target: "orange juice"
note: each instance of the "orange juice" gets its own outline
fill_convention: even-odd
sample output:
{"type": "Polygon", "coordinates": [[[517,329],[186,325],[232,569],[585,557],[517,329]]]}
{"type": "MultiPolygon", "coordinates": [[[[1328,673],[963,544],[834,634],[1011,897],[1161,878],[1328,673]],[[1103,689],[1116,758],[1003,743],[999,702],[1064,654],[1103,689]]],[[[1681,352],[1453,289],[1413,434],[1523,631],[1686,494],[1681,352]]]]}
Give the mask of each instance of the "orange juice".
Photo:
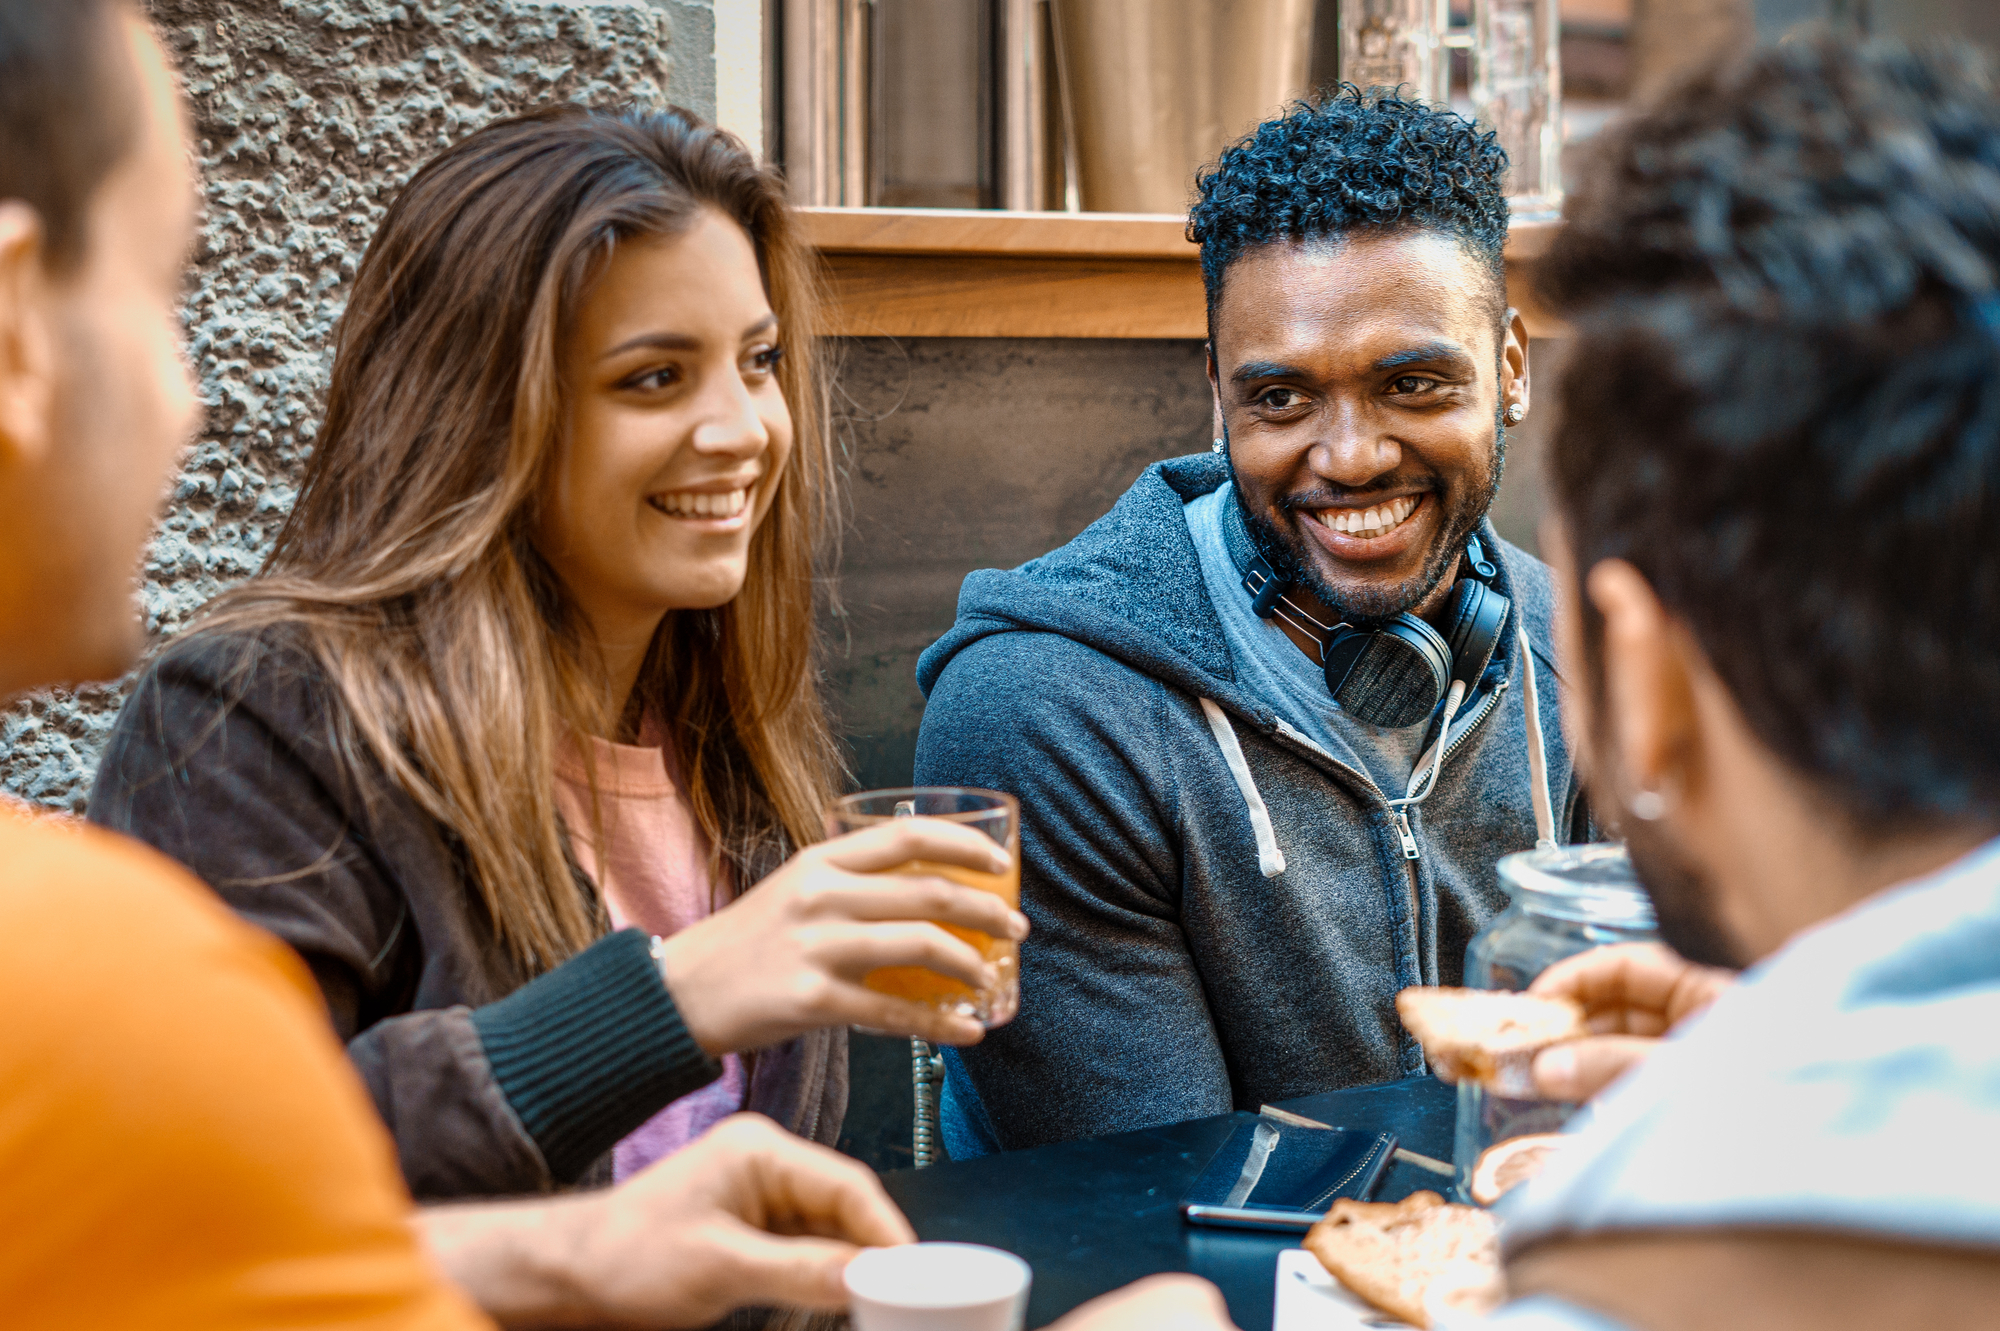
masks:
{"type": "MultiPolygon", "coordinates": [[[[998,970],[999,978],[993,990],[981,994],[958,981],[921,967],[896,967],[873,970],[864,978],[867,988],[934,1007],[965,1012],[993,1025],[1010,1019],[1018,1006],[1018,944],[1010,940],[996,939],[984,933],[948,925],[939,926],[975,947],[998,970]]],[[[885,872],[892,874],[942,877],[959,884],[997,895],[1017,909],[1020,895],[1018,857],[1004,873],[982,873],[959,866],[912,859],[885,872]]]]}

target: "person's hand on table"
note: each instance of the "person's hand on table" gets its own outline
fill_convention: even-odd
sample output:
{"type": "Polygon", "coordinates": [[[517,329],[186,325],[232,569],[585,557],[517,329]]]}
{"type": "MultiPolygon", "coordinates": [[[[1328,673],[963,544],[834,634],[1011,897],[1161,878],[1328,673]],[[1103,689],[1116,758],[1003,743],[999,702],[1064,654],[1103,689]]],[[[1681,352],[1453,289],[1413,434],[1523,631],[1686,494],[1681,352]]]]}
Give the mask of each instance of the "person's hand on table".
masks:
{"type": "Polygon", "coordinates": [[[1592,1036],[1548,1047],[1537,1055],[1532,1069],[1538,1092],[1548,1098],[1580,1102],[1590,1098],[1654,1051],[1668,1032],[1709,1005],[1735,982],[1736,972],[1692,963],[1660,943],[1630,943],[1600,947],[1562,960],[1541,973],[1529,987],[1530,994],[1573,999],[1583,1007],[1592,1036]]]}
{"type": "Polygon", "coordinates": [[[1209,1282],[1194,1276],[1173,1274],[1149,1277],[1082,1305],[1051,1326],[1048,1331],[1237,1331],[1219,1291],[1209,1282]]]}
{"type": "Polygon", "coordinates": [[[860,1247],[914,1242],[915,1234],[871,1171],[855,1161],[790,1135],[762,1117],[744,1114],[724,1120],[699,1140],[612,1189],[547,1200],[437,1207],[419,1213],[419,1227],[450,1278],[505,1327],[703,1327],[741,1307],[783,1305],[828,1311],[847,1306],[843,1272],[860,1247]]]}
{"type": "Polygon", "coordinates": [[[913,859],[952,864],[988,874],[1006,870],[1008,853],[976,830],[937,819],[907,817],[810,846],[725,908],[663,941],[661,966],[677,1007],[695,1040],[712,1055],[770,1045],[822,1027],[856,1025],[954,1046],[975,1043],[984,1033],[979,1021],[866,989],[862,982],[869,972],[882,967],[923,967],[981,990],[994,983],[993,967],[976,949],[939,926],[945,924],[1017,941],[1027,936],[1028,920],[996,895],[936,877],[884,873],[913,859]]]}

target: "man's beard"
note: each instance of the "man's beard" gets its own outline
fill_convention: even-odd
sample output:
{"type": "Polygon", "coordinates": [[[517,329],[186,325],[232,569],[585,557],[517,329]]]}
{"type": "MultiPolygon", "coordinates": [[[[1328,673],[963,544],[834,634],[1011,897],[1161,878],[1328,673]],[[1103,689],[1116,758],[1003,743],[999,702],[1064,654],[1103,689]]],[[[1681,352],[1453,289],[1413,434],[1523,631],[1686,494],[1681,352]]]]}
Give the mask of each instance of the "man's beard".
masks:
{"type": "MultiPolygon", "coordinates": [[[[1283,531],[1262,512],[1254,512],[1243,502],[1240,485],[1236,490],[1237,501],[1250,532],[1280,579],[1305,589],[1346,622],[1364,626],[1389,620],[1424,602],[1455,567],[1464,546],[1489,511],[1499,488],[1504,467],[1505,437],[1496,420],[1496,444],[1486,484],[1468,486],[1458,495],[1419,573],[1395,585],[1338,591],[1322,576],[1305,548],[1309,537],[1295,528],[1283,531]]],[[[1314,521],[1287,498],[1278,507],[1293,515],[1294,523],[1314,521]]],[[[1361,499],[1380,486],[1342,490],[1338,497],[1361,499]]],[[[1436,502],[1444,502],[1446,491],[1434,488],[1428,493],[1436,502]]],[[[1323,491],[1299,498],[1323,499],[1328,495],[1323,491]]]]}
{"type": "Polygon", "coordinates": [[[1661,939],[1684,959],[1700,964],[1741,970],[1748,962],[1720,918],[1713,885],[1657,825],[1632,819],[1623,829],[1636,874],[1652,901],[1661,939]]]}

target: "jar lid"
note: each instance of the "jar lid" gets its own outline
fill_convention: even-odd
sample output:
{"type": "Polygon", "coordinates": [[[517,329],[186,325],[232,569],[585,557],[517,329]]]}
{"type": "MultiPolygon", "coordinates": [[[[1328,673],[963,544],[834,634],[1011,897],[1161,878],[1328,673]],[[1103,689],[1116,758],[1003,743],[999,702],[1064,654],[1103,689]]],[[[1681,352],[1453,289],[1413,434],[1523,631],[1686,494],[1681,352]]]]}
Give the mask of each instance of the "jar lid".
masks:
{"type": "Polygon", "coordinates": [[[1652,902],[1638,880],[1624,844],[1598,843],[1512,853],[1499,859],[1497,867],[1500,883],[1514,901],[1533,911],[1579,921],[1626,928],[1655,929],[1656,923],[1652,902]]]}

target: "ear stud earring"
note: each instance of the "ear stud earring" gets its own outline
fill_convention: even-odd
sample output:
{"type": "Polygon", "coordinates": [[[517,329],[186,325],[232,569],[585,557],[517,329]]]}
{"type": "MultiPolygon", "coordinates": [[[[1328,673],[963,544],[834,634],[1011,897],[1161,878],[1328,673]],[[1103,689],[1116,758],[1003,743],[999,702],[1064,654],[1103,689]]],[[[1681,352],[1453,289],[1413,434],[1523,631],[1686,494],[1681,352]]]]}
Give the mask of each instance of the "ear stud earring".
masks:
{"type": "Polygon", "coordinates": [[[1216,437],[1212,443],[1212,452],[1220,454],[1224,451],[1224,440],[1220,437],[1216,437]]]}
{"type": "Polygon", "coordinates": [[[1526,419],[1527,412],[1526,408],[1517,402],[1509,405],[1505,410],[1504,419],[1508,425],[1517,425],[1526,419]]]}
{"type": "Polygon", "coordinates": [[[1650,822],[1659,821],[1670,812],[1669,801],[1661,791],[1642,789],[1633,793],[1626,801],[1628,810],[1636,818],[1650,822]]]}

